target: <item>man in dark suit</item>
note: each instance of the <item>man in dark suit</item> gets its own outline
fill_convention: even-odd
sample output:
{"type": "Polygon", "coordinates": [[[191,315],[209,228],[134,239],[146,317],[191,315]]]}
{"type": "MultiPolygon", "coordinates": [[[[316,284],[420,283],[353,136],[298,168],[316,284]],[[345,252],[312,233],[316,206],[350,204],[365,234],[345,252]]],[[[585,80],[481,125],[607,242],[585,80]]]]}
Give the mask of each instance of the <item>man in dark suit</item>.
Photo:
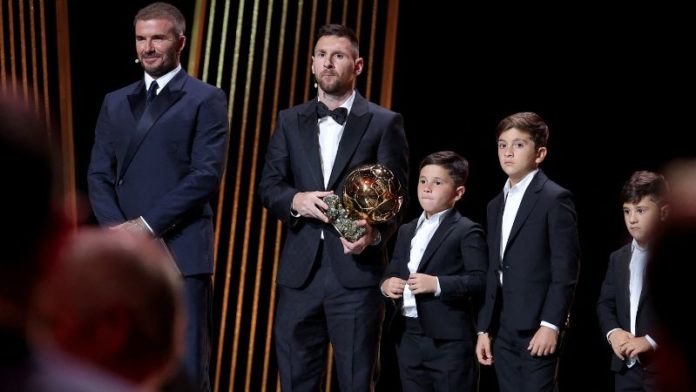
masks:
{"type": "Polygon", "coordinates": [[[208,367],[211,348],[210,344],[213,253],[213,213],[208,200],[217,189],[223,170],[228,129],[225,94],[220,90],[187,75],[180,65],[180,56],[185,44],[185,20],[179,10],[167,3],[154,3],[140,10],[134,19],[137,56],[145,71],[144,79],[109,94],[105,97],[95,131],[95,139],[88,175],[89,195],[93,210],[100,224],[124,230],[148,233],[166,242],[183,276],[187,315],[185,369],[196,387],[205,390],[209,389],[208,367]]]}
{"type": "Polygon", "coordinates": [[[657,319],[645,275],[649,251],[652,247],[667,215],[667,206],[665,202],[666,184],[662,176],[652,172],[638,171],[624,184],[621,194],[625,224],[634,240],[612,253],[597,305],[597,313],[601,329],[612,349],[613,353],[610,368],[615,373],[615,391],[659,391],[657,363],[652,358],[657,345],[657,319]]]}
{"type": "Polygon", "coordinates": [[[508,116],[498,124],[498,156],[502,169],[508,176],[504,190],[489,203],[487,210],[489,265],[486,294],[478,320],[479,335],[476,350],[480,364],[491,365],[495,356],[497,378],[501,391],[552,391],[556,382],[555,373],[558,357],[559,334],[566,324],[577,280],[579,264],[579,246],[574,205],[570,192],[550,180],[538,167],[547,154],[548,126],[536,113],[524,112],[508,116]]]}
{"type": "Polygon", "coordinates": [[[382,294],[397,301],[399,314],[392,324],[392,331],[395,335],[401,382],[403,391],[473,391],[475,387],[473,305],[472,300],[484,291],[487,266],[486,246],[481,226],[462,216],[454,207],[463,195],[468,174],[468,161],[452,151],[441,151],[429,155],[421,162],[417,193],[423,212],[420,217],[399,228],[394,254],[381,285],[382,294]]]}
{"type": "Polygon", "coordinates": [[[327,207],[321,198],[341,189],[348,171],[361,164],[381,163],[391,169],[402,184],[407,185],[408,151],[401,116],[367,101],[355,91],[356,77],[362,72],[364,63],[360,57],[357,38],[352,30],[340,25],[328,25],[320,28],[312,59],[311,69],[318,84],[318,98],[280,112],[277,127],[269,145],[259,189],[264,206],[285,223],[288,229],[278,272],[278,301],[275,329],[276,351],[283,391],[313,391],[319,388],[325,368],[327,342],[331,340],[341,390],[367,391],[371,388],[379,338],[383,306],[378,287],[386,260],[385,243],[395,229],[396,221],[375,227],[364,221],[358,222],[366,228],[365,236],[352,243],[339,236],[323,212],[327,207]]]}

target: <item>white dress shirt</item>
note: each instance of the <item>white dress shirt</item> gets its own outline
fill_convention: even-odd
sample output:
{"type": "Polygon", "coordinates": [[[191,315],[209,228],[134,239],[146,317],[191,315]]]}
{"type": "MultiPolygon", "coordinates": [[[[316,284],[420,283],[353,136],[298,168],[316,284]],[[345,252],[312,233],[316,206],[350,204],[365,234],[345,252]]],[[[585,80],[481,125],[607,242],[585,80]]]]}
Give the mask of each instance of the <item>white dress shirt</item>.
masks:
{"type": "MultiPolygon", "coordinates": [[[[330,115],[322,118],[318,119],[319,131],[319,142],[321,154],[321,161],[324,184],[324,188],[328,187],[328,184],[337,153],[340,141],[346,124],[338,124],[330,115]]],[[[347,109],[349,115],[355,96],[355,90],[350,97],[339,106],[347,109]]]]}
{"type": "Polygon", "coordinates": [[[520,206],[523,197],[534,176],[538,171],[538,169],[529,173],[518,183],[511,187],[510,184],[510,180],[506,181],[503,190],[505,198],[503,215],[502,220],[502,226],[500,252],[501,260],[503,259],[505,250],[514,221],[520,206]]]}
{"type": "MultiPolygon", "coordinates": [[[[443,218],[451,209],[448,209],[432,215],[430,218],[426,218],[425,212],[422,213],[417,224],[415,234],[411,241],[410,258],[409,256],[408,269],[411,274],[417,272],[419,266],[426,248],[440,224],[443,218]]],[[[402,314],[407,317],[418,317],[415,295],[411,291],[408,285],[406,285],[403,294],[403,305],[402,314]]],[[[437,286],[434,296],[439,296],[441,292],[439,281],[436,276],[437,286]]]]}

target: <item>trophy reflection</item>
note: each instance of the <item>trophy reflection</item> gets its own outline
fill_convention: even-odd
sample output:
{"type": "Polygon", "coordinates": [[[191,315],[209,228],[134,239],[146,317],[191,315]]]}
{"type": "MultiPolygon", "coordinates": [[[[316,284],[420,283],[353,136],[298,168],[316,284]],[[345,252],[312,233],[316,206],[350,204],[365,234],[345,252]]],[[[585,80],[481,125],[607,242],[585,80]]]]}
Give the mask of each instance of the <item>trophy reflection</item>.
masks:
{"type": "Polygon", "coordinates": [[[389,168],[380,164],[371,164],[358,167],[350,172],[346,178],[342,195],[330,195],[323,198],[324,202],[329,206],[325,213],[340,235],[353,243],[365,234],[365,228],[356,225],[356,221],[364,219],[370,224],[384,223],[394,217],[400,210],[403,200],[400,183],[389,168]]]}

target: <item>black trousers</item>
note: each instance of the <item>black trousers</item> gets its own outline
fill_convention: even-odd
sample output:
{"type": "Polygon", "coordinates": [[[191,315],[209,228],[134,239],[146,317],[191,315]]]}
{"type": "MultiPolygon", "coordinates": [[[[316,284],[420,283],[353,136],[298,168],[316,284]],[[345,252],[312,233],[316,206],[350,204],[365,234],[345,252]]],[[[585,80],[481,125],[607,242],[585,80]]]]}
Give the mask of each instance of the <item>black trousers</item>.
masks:
{"type": "Polygon", "coordinates": [[[334,352],[334,361],[341,391],[368,391],[373,389],[384,304],[377,286],[357,289],[347,289],[340,284],[331,266],[328,253],[321,247],[315,261],[315,268],[307,284],[297,290],[278,285],[278,303],[274,328],[275,344],[282,391],[318,391],[326,375],[327,342],[331,342],[334,352]]]}
{"type": "Polygon", "coordinates": [[[493,342],[493,353],[495,360],[495,369],[499,386],[501,392],[551,392],[555,390],[556,384],[556,371],[561,343],[559,338],[556,352],[548,356],[532,356],[527,348],[537,330],[520,331],[508,329],[503,321],[493,342]]]}
{"type": "Polygon", "coordinates": [[[654,392],[658,391],[658,378],[657,374],[643,367],[641,363],[636,363],[636,365],[630,368],[622,367],[621,371],[615,373],[615,392],[654,392]]]}
{"type": "Polygon", "coordinates": [[[402,324],[402,331],[397,341],[397,353],[402,387],[403,391],[458,391],[462,392],[473,391],[475,386],[474,353],[472,341],[434,339],[425,335],[418,319],[400,316],[395,317],[403,317],[402,324]]]}

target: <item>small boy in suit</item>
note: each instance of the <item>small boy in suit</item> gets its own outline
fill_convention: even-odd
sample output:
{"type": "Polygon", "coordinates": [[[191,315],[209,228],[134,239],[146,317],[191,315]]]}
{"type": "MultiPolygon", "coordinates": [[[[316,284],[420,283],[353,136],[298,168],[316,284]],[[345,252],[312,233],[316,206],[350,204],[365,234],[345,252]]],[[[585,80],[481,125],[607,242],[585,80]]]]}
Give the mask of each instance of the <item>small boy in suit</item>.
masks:
{"type": "Polygon", "coordinates": [[[381,290],[384,295],[397,301],[400,311],[394,332],[398,333],[396,348],[403,391],[473,391],[475,379],[473,346],[474,338],[473,315],[469,299],[484,291],[486,266],[486,247],[482,227],[462,215],[454,208],[465,192],[465,183],[468,176],[468,161],[450,150],[429,154],[421,163],[417,194],[423,212],[419,217],[399,229],[393,257],[381,283],[381,290]]]}
{"type": "Polygon", "coordinates": [[[655,364],[649,356],[657,347],[655,340],[655,314],[645,281],[645,274],[648,252],[667,214],[667,206],[664,199],[666,188],[665,180],[661,175],[647,171],[638,171],[624,184],[621,194],[624,219],[628,231],[633,238],[631,242],[612,253],[597,305],[597,312],[601,329],[615,354],[612,358],[610,369],[615,373],[615,391],[655,391],[657,382],[655,364]]]}
{"type": "Polygon", "coordinates": [[[484,305],[479,314],[476,352],[479,362],[484,365],[491,365],[495,356],[497,380],[501,391],[552,391],[556,383],[555,377],[558,358],[559,335],[566,323],[577,280],[579,265],[579,246],[574,205],[571,193],[550,180],[539,168],[547,154],[548,126],[537,113],[523,112],[510,115],[499,122],[497,129],[497,148],[500,165],[508,177],[503,189],[489,204],[487,210],[489,265],[484,305]]]}

